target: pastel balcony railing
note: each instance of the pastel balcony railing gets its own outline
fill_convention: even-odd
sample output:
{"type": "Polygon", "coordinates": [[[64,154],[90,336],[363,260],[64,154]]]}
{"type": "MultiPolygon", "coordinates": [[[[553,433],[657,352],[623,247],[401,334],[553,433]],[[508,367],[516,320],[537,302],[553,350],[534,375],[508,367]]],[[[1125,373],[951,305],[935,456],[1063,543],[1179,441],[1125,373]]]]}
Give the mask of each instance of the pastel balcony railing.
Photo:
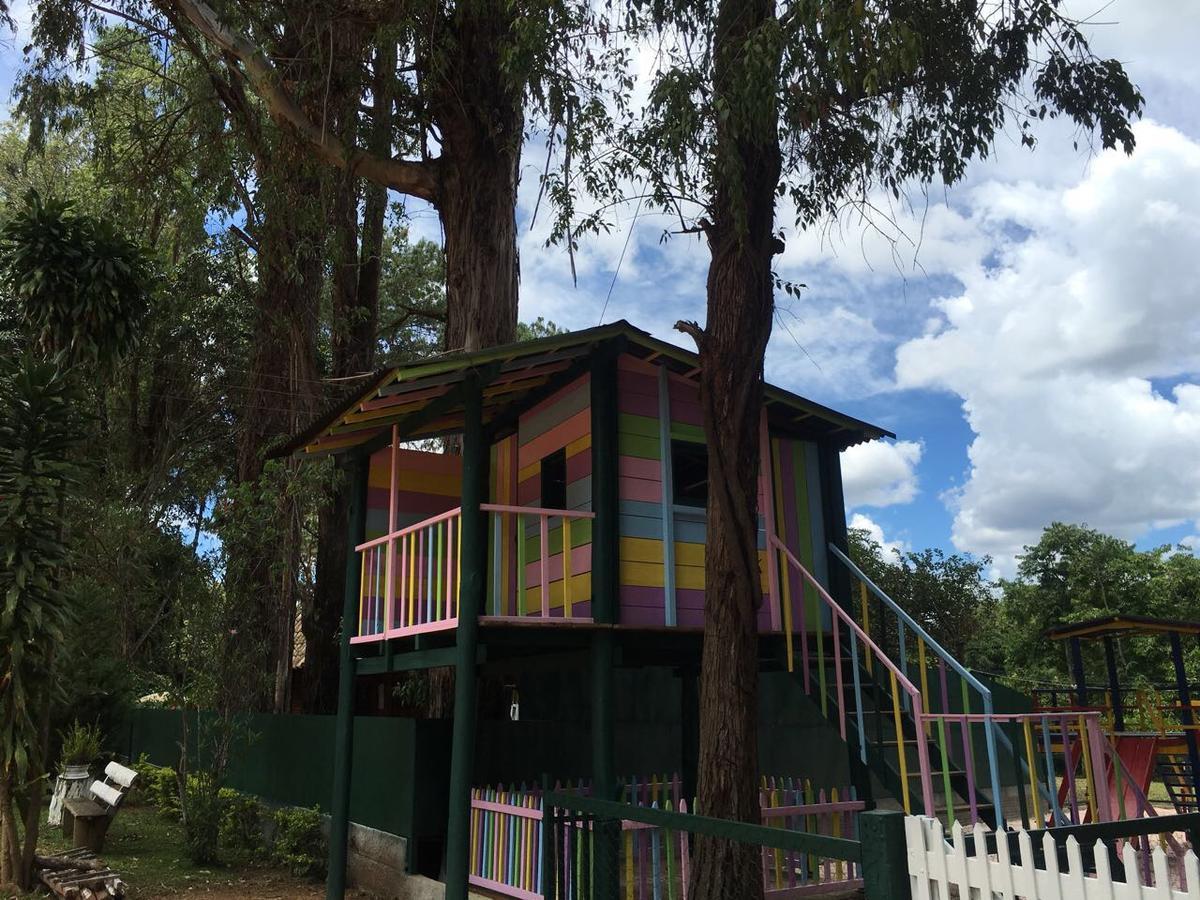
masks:
{"type": "MultiPolygon", "coordinates": [[[[443,513],[356,546],[361,566],[357,637],[351,638],[354,644],[457,628],[463,571],[461,506],[443,513]]],[[[590,545],[572,547],[572,523],[595,518],[591,512],[483,504],[480,509],[489,516],[489,586],[493,594],[484,613],[490,619],[532,621],[544,619],[556,622],[591,621],[589,616],[578,615],[581,602],[590,601],[590,579],[585,593],[584,567],[590,570],[590,545]]]]}
{"type": "Polygon", "coordinates": [[[488,618],[494,620],[553,619],[557,622],[590,622],[590,581],[591,559],[590,525],[595,516],[593,512],[491,504],[482,504],[480,508],[490,515],[489,532],[491,543],[488,618]],[[586,537],[584,541],[573,541],[573,536],[586,537]],[[580,534],[584,527],[589,529],[588,534],[580,534]]]}
{"type": "Polygon", "coordinates": [[[358,635],[351,642],[364,642],[454,628],[457,624],[461,579],[461,507],[456,508],[357,546],[361,559],[361,569],[358,635]]]}

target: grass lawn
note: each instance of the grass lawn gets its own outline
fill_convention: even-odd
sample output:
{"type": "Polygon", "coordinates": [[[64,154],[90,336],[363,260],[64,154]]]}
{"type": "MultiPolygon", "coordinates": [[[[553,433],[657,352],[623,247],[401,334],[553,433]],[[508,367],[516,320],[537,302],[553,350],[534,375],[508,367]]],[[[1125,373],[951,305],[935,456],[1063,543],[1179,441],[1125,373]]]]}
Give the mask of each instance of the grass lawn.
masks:
{"type": "MultiPolygon", "coordinates": [[[[264,864],[243,862],[206,868],[195,867],[186,856],[181,825],[166,818],[151,805],[126,805],[117,814],[109,830],[102,858],[111,868],[120,873],[127,886],[129,900],[178,900],[185,897],[202,897],[206,900],[271,900],[289,898],[324,898],[324,885],[296,878],[284,871],[264,864]]],[[[70,848],[58,828],[48,828],[43,824],[39,842],[40,853],[57,852],[70,848]]]]}

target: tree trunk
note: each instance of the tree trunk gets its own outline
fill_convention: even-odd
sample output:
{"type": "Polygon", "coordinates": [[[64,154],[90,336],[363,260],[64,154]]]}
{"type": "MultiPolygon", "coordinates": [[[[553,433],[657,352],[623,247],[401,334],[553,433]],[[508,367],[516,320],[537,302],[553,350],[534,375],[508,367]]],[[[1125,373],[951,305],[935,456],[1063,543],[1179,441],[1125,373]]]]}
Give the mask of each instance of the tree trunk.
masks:
{"type": "MultiPolygon", "coordinates": [[[[387,206],[387,188],[342,175],[335,207],[334,316],[332,336],[332,375],[339,379],[371,371],[375,364],[381,258],[387,206]],[[357,217],[357,189],[360,185],[365,196],[361,229],[357,217]]],[[[346,484],[338,482],[318,516],[316,582],[311,606],[303,611],[302,624],[305,644],[302,708],[311,713],[332,713],[336,708],[339,656],[338,631],[343,603],[344,577],[347,549],[345,544],[350,498],[346,484]]],[[[396,43],[386,40],[376,49],[372,85],[373,107],[369,149],[380,154],[391,154],[392,104],[392,76],[396,63],[396,43]]],[[[344,90],[345,100],[340,128],[347,128],[356,120],[359,90],[344,90]]],[[[337,381],[333,390],[336,395],[345,390],[345,383],[337,381]]]]}
{"type": "MultiPolygon", "coordinates": [[[[293,433],[312,419],[321,401],[316,345],[318,311],[323,280],[325,217],[319,208],[325,180],[304,150],[283,134],[264,166],[258,202],[262,221],[258,260],[258,284],[247,396],[238,436],[237,476],[242,483],[256,482],[264,472],[264,453],[277,438],[293,433]]],[[[295,570],[289,565],[300,539],[296,498],[282,498],[275,511],[273,542],[256,541],[247,533],[243,544],[230,545],[232,585],[238,592],[247,616],[238,632],[266,651],[262,671],[274,673],[276,683],[289,638],[284,633],[282,607],[295,603],[295,570]]],[[[276,684],[257,705],[277,706],[281,693],[276,684]]]]}
{"type": "MultiPolygon", "coordinates": [[[[764,357],[773,315],[774,196],[781,165],[774,111],[766,111],[761,119],[721,122],[717,129],[718,178],[707,233],[712,257],[707,282],[707,323],[703,332],[685,325],[697,337],[701,360],[701,398],[709,456],[705,568],[705,625],[701,677],[698,801],[704,815],[759,822],[757,717],[758,709],[757,612],[762,602],[757,545],[757,502],[764,357]]],[[[762,897],[761,852],[755,845],[702,838],[696,842],[691,900],[722,900],[762,897]]],[[[774,15],[774,0],[720,0],[716,27],[714,85],[717,94],[733,99],[747,39],[774,15]]]]}
{"type": "Polygon", "coordinates": [[[487,0],[477,3],[457,4],[451,24],[456,52],[447,64],[444,77],[431,79],[430,105],[442,135],[442,166],[437,205],[443,226],[447,271],[446,349],[471,351],[514,341],[516,333],[519,271],[515,219],[520,153],[523,141],[523,85],[511,83],[501,57],[505,47],[510,46],[514,15],[505,0],[487,0]]]}

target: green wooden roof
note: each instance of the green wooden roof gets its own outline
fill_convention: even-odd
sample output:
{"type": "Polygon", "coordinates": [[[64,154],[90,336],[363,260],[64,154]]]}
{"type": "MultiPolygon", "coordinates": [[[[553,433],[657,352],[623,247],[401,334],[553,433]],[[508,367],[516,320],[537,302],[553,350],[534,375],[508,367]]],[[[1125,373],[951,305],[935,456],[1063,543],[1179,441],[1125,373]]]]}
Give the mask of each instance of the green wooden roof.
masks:
{"type": "MultiPolygon", "coordinates": [[[[622,351],[671,369],[689,378],[696,378],[700,370],[699,354],[660,340],[622,320],[611,324],[472,352],[453,352],[380,370],[370,375],[278,450],[280,455],[301,451],[313,454],[369,451],[388,442],[393,424],[398,428],[401,440],[414,440],[461,431],[463,381],[468,373],[475,373],[484,385],[484,421],[498,434],[515,427],[518,415],[588,369],[588,356],[602,344],[618,343],[622,351]]],[[[764,399],[772,431],[812,440],[829,440],[842,447],[894,434],[768,383],[764,399]]]]}

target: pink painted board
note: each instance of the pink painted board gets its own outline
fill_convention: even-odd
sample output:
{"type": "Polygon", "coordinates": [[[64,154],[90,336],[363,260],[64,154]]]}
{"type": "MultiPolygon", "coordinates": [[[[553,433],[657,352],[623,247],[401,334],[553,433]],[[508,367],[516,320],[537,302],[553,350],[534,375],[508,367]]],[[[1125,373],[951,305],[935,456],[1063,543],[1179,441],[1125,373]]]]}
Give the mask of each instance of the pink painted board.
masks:
{"type": "Polygon", "coordinates": [[[590,433],[591,417],[591,408],[585,408],[522,446],[519,451],[518,468],[522,469],[540,460],[554,450],[562,447],[590,433]]]}
{"type": "Polygon", "coordinates": [[[652,481],[661,481],[661,461],[625,455],[620,455],[618,468],[619,476],[642,479],[652,481]]]}
{"type": "Polygon", "coordinates": [[[619,374],[627,372],[647,374],[653,377],[658,368],[655,364],[626,353],[618,357],[618,366],[619,374]]]}
{"type": "Polygon", "coordinates": [[[660,503],[662,499],[662,487],[661,482],[623,476],[619,476],[618,480],[619,484],[618,493],[620,499],[656,503],[660,503]]]}
{"type": "Polygon", "coordinates": [[[592,455],[590,449],[586,452],[578,452],[567,457],[566,464],[566,478],[568,485],[592,474],[592,455]]]}

